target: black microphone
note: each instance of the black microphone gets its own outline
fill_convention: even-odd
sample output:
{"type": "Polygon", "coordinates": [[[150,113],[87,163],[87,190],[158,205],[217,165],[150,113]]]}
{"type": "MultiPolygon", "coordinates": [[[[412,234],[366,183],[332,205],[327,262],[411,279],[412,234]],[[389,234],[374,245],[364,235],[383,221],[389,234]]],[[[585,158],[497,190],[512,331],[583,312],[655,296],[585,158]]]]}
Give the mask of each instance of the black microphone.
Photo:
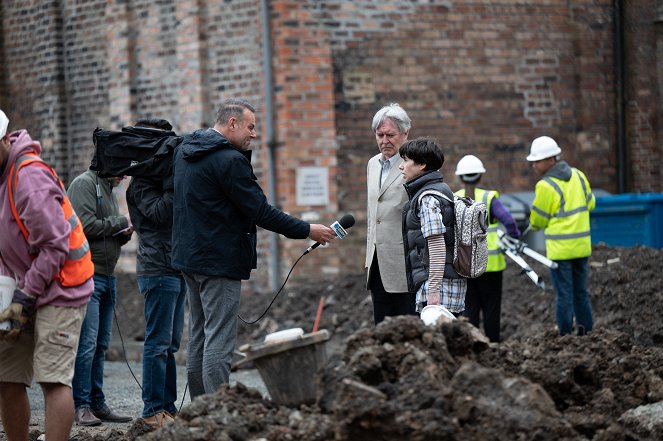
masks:
{"type": "MultiPolygon", "coordinates": [[[[355,218],[350,214],[346,214],[339,219],[329,226],[334,230],[339,239],[342,239],[348,234],[347,229],[351,228],[355,223],[355,218]]],[[[303,254],[307,254],[321,245],[321,244],[317,242],[309,247],[307,249],[303,254]]]]}

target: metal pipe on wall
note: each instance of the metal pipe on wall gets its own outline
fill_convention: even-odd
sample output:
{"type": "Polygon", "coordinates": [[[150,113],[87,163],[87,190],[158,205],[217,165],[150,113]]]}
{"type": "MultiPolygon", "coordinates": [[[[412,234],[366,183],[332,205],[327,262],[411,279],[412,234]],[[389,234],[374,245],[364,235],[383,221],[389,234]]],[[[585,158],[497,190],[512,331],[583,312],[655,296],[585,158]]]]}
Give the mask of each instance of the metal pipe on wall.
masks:
{"type": "MultiPolygon", "coordinates": [[[[663,2],[659,2],[659,4],[654,21],[655,35],[656,71],[656,84],[657,96],[656,115],[657,120],[656,124],[658,128],[658,145],[663,147],[663,2]]],[[[661,160],[663,160],[663,148],[659,153],[661,160]]],[[[663,186],[663,182],[661,182],[659,188],[662,192],[663,190],[660,186],[663,186]]]]}
{"type": "Polygon", "coordinates": [[[614,64],[616,95],[616,124],[617,132],[616,136],[617,170],[617,179],[618,193],[624,193],[627,191],[626,168],[626,135],[625,131],[626,124],[625,87],[623,37],[622,8],[622,4],[621,0],[614,0],[613,4],[614,46],[614,64]]]}
{"type": "Polygon", "coordinates": [[[62,57],[62,62],[61,67],[64,80],[62,98],[65,105],[66,136],[65,134],[67,155],[66,162],[66,185],[68,186],[75,177],[74,147],[73,136],[74,129],[72,120],[74,111],[72,103],[70,86],[71,76],[69,69],[68,55],[67,50],[67,36],[66,32],[67,26],[65,22],[65,5],[63,1],[59,6],[60,22],[63,24],[59,30],[61,37],[61,43],[63,48],[62,57]]]}
{"type": "MultiPolygon", "coordinates": [[[[271,205],[276,206],[276,185],[275,181],[276,177],[274,159],[274,150],[276,146],[276,141],[274,125],[273,78],[271,60],[271,46],[269,16],[269,7],[268,0],[261,0],[262,34],[263,72],[263,79],[265,87],[265,134],[267,150],[268,194],[268,200],[271,205]]],[[[278,248],[278,236],[275,232],[270,232],[270,272],[269,276],[271,289],[275,292],[278,288],[278,283],[280,263],[278,248]]]]}

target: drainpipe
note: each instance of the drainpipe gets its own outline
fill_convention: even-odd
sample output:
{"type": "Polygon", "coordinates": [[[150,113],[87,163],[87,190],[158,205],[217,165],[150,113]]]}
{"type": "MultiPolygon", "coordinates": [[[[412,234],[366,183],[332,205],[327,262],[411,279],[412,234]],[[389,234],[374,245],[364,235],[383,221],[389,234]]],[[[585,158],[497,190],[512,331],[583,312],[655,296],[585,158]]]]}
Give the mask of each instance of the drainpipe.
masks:
{"type": "Polygon", "coordinates": [[[626,135],[625,131],[626,123],[626,111],[624,75],[623,27],[622,18],[622,4],[621,0],[614,0],[613,4],[614,44],[614,65],[616,93],[616,108],[617,144],[616,148],[617,158],[617,175],[618,193],[625,193],[627,188],[626,177],[626,135]]]}
{"type": "MultiPolygon", "coordinates": [[[[72,113],[73,115],[72,102],[70,96],[70,85],[71,76],[69,70],[69,66],[67,50],[65,14],[65,7],[64,2],[61,2],[58,9],[59,19],[62,24],[58,31],[60,35],[60,43],[63,49],[62,56],[58,67],[61,71],[63,80],[63,84],[58,91],[58,98],[64,102],[64,107],[66,130],[65,140],[66,158],[66,180],[63,182],[68,186],[74,178],[74,163],[73,130],[72,113]]],[[[55,130],[57,131],[61,130],[59,126],[55,130]]],[[[59,137],[54,138],[59,140],[59,137]]]]}
{"type": "MultiPolygon", "coordinates": [[[[271,205],[276,206],[276,192],[274,154],[274,150],[276,146],[274,123],[273,82],[269,16],[269,9],[268,0],[261,0],[262,28],[263,77],[263,81],[265,86],[265,130],[267,153],[268,189],[268,201],[271,205]]],[[[270,232],[270,286],[273,291],[278,290],[278,285],[280,262],[278,248],[278,236],[275,232],[270,232]]]]}
{"type": "Polygon", "coordinates": [[[659,4],[654,22],[656,41],[655,45],[656,57],[656,71],[657,97],[657,111],[658,119],[657,123],[658,129],[658,142],[660,146],[663,141],[663,2],[659,2],[659,4]]]}

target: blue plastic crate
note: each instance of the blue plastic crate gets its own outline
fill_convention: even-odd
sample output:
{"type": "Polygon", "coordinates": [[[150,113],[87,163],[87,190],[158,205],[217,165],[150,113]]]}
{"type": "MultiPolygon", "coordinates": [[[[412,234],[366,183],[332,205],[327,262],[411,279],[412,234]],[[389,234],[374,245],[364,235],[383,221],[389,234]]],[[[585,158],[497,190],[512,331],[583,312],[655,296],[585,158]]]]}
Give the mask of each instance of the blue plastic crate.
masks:
{"type": "Polygon", "coordinates": [[[596,208],[590,213],[590,219],[592,243],[598,243],[602,242],[613,246],[633,246],[637,244],[658,248],[663,248],[663,193],[644,193],[642,194],[624,194],[596,197],[596,208]]]}

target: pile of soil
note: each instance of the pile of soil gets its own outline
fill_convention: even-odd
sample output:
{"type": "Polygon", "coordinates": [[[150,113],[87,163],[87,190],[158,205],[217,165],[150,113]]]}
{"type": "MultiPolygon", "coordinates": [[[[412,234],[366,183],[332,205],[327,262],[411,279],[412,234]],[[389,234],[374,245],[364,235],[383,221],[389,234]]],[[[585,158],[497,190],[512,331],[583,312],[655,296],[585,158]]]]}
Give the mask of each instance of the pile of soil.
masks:
{"type": "MultiPolygon", "coordinates": [[[[361,274],[295,287],[287,287],[258,325],[239,324],[238,345],[259,341],[268,333],[297,326],[311,331],[321,296],[325,298],[320,327],[333,333],[328,362],[317,374],[317,401],[297,408],[282,406],[261,398],[259,393],[239,384],[199,398],[184,408],[174,424],[144,435],[140,427],[113,440],[272,440],[451,440],[648,440],[663,439],[663,277],[659,267],[663,259],[663,251],[645,247],[627,248],[596,246],[592,255],[589,282],[595,322],[594,331],[585,336],[559,336],[554,325],[555,295],[546,269],[532,262],[532,267],[550,286],[540,290],[511,263],[505,270],[502,309],[502,344],[489,344],[481,332],[462,319],[427,327],[416,317],[397,317],[373,326],[370,295],[365,289],[365,276],[361,274]]],[[[270,292],[243,295],[241,314],[247,321],[260,315],[273,296],[270,292]]]]}

